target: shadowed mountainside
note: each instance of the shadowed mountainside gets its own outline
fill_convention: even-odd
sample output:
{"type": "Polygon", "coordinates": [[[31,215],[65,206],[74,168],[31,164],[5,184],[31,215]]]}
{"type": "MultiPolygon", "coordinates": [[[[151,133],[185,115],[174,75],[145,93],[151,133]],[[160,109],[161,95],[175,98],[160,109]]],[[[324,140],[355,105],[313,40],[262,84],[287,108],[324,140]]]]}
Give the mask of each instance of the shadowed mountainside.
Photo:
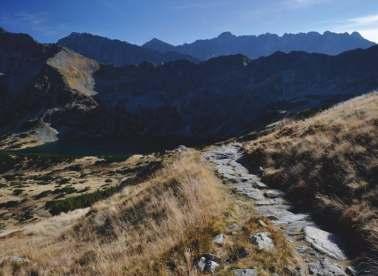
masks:
{"type": "Polygon", "coordinates": [[[182,60],[160,65],[148,63],[118,67],[98,64],[94,61],[73,52],[54,45],[40,45],[27,36],[2,32],[0,48],[1,85],[5,87],[1,96],[8,105],[4,105],[0,134],[8,139],[2,143],[2,147],[20,147],[19,143],[11,142],[25,136],[24,132],[38,136],[39,125],[57,130],[59,138],[70,139],[76,138],[143,137],[173,137],[179,142],[185,140],[205,141],[227,138],[242,134],[282,117],[331,104],[378,88],[378,75],[375,65],[378,55],[378,47],[373,47],[366,50],[354,50],[335,56],[297,52],[286,54],[278,52],[268,57],[252,60],[240,55],[228,56],[216,58],[197,64],[182,60]],[[9,140],[9,134],[22,133],[9,140]],[[32,62],[33,67],[27,67],[32,62]]]}

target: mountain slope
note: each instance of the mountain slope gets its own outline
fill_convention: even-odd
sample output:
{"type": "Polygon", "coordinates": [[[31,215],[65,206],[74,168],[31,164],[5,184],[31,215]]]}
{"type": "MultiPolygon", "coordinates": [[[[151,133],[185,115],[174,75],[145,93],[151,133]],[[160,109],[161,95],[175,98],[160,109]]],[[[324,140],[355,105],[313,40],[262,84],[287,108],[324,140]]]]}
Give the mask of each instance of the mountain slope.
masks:
{"type": "MultiPolygon", "coordinates": [[[[120,138],[160,137],[165,141],[172,139],[175,143],[195,143],[223,139],[246,133],[282,117],[331,104],[378,88],[378,75],[375,64],[378,59],[378,47],[373,47],[366,50],[356,50],[333,56],[295,52],[289,54],[277,53],[268,57],[252,60],[240,55],[220,57],[197,64],[184,60],[167,63],[159,66],[148,63],[118,67],[102,65],[73,52],[54,45],[46,46],[40,45],[28,38],[14,41],[15,34],[6,33],[0,36],[3,41],[0,45],[0,66],[3,75],[0,84],[6,88],[2,96],[8,104],[4,106],[0,132],[2,136],[2,147],[18,146],[9,139],[9,135],[16,132],[25,136],[24,131],[38,130],[41,122],[57,131],[59,139],[120,138]],[[37,63],[29,70],[28,61],[37,63]],[[10,60],[20,67],[9,64],[10,60]],[[36,48],[39,55],[33,54],[36,48]]],[[[20,139],[20,135],[16,135],[13,140],[20,139]]]]}
{"type": "Polygon", "coordinates": [[[172,51],[168,51],[165,53],[140,47],[129,43],[118,40],[113,40],[103,37],[86,33],[73,33],[68,36],[59,40],[57,44],[71,49],[90,58],[94,59],[101,63],[108,64],[112,64],[116,66],[122,66],[130,64],[138,64],[144,62],[150,62],[156,64],[176,60],[183,59],[195,61],[195,59],[187,55],[180,54],[172,51]]]}
{"type": "MultiPolygon", "coordinates": [[[[215,38],[204,40],[198,40],[192,43],[180,45],[173,48],[168,47],[169,51],[174,51],[192,56],[200,60],[204,60],[223,55],[242,54],[254,59],[260,57],[270,55],[277,51],[285,52],[298,51],[303,51],[311,53],[320,53],[334,55],[349,50],[360,48],[365,49],[375,44],[363,38],[359,33],[355,32],[351,34],[346,33],[342,34],[327,32],[320,34],[316,32],[293,34],[284,34],[282,37],[274,34],[265,34],[257,36],[236,36],[229,32],[225,32],[215,38]]],[[[162,47],[162,45],[167,45],[163,42],[154,40],[144,45],[153,50],[163,51],[168,46],[162,47]]]]}
{"type": "Polygon", "coordinates": [[[34,145],[55,140],[57,132],[50,127],[48,117],[57,112],[63,111],[68,113],[81,112],[87,112],[96,106],[96,102],[89,96],[94,94],[92,74],[98,67],[97,63],[73,52],[54,45],[43,45],[36,42],[28,35],[3,32],[0,36],[0,84],[3,88],[0,92],[1,101],[0,106],[0,136],[3,141],[1,147],[20,147],[34,145]]]}
{"type": "MultiPolygon", "coordinates": [[[[248,153],[244,162],[254,171],[259,171],[258,167],[263,167],[262,180],[272,186],[285,190],[293,203],[298,207],[309,211],[320,221],[347,237],[357,256],[363,256],[367,254],[374,257],[378,249],[378,207],[377,202],[378,190],[377,186],[378,170],[378,96],[376,92],[347,101],[304,120],[284,123],[272,132],[257,139],[245,143],[245,147],[248,153]]],[[[367,272],[369,267],[366,263],[361,269],[367,273],[361,275],[375,275],[374,271],[367,272]]]]}

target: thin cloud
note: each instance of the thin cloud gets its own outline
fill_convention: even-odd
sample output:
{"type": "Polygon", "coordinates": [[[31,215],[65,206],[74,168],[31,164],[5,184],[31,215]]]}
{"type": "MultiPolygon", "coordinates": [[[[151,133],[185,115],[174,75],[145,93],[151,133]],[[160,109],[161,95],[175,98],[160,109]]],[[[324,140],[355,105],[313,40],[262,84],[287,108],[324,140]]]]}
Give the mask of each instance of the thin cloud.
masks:
{"type": "Polygon", "coordinates": [[[373,26],[377,27],[378,25],[378,14],[374,14],[372,15],[368,15],[366,16],[353,18],[349,19],[350,24],[354,25],[363,26],[373,26]]]}
{"type": "Polygon", "coordinates": [[[9,28],[10,30],[15,29],[23,29],[27,30],[28,29],[34,32],[41,34],[45,36],[56,36],[61,34],[67,29],[66,25],[62,23],[56,24],[52,24],[49,22],[48,13],[42,12],[33,13],[21,11],[22,12],[18,12],[10,14],[0,14],[0,25],[3,25],[6,29],[9,28]]]}
{"type": "Polygon", "coordinates": [[[203,9],[214,8],[231,4],[233,4],[228,1],[191,1],[189,2],[173,3],[171,7],[174,9],[182,10],[189,9],[203,9]]]}
{"type": "Polygon", "coordinates": [[[360,33],[365,37],[370,40],[376,42],[378,42],[378,14],[370,14],[365,16],[350,18],[343,22],[337,22],[333,28],[335,31],[344,32],[351,32],[356,31],[360,33]]]}
{"type": "Polygon", "coordinates": [[[320,4],[322,4],[333,1],[331,0],[285,0],[284,4],[289,8],[301,8],[310,6],[320,4]]]}

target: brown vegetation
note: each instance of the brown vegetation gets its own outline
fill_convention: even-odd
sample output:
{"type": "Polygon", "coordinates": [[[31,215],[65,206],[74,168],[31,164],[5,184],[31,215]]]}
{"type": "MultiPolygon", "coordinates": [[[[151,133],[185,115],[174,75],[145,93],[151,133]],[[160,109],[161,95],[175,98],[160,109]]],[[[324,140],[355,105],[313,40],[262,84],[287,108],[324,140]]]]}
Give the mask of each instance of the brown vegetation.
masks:
{"type": "Polygon", "coordinates": [[[258,223],[262,219],[254,215],[250,204],[243,203],[241,199],[231,197],[219,180],[201,159],[200,154],[190,149],[166,158],[162,169],[145,181],[136,185],[130,185],[108,199],[96,203],[89,209],[76,210],[27,227],[20,231],[1,237],[0,254],[4,261],[0,265],[5,273],[22,275],[32,272],[47,275],[65,273],[79,275],[198,275],[195,264],[199,255],[203,253],[213,253],[223,260],[219,272],[223,275],[228,275],[233,267],[256,267],[264,276],[274,272],[284,275],[286,270],[295,264],[290,247],[282,234],[267,221],[258,223]],[[276,247],[274,253],[259,252],[248,240],[249,235],[258,231],[270,231],[276,247]],[[226,233],[226,241],[223,247],[216,246],[211,240],[218,233],[226,233]],[[8,258],[15,255],[27,258],[28,262],[22,265],[16,265],[8,258]],[[236,230],[228,230],[230,225],[236,223],[240,227],[236,230]]]}
{"type": "Polygon", "coordinates": [[[246,162],[251,169],[257,169],[259,165],[264,167],[263,181],[287,191],[289,197],[299,207],[306,208],[314,214],[318,219],[351,238],[350,240],[355,250],[361,254],[365,252],[373,252],[378,250],[378,142],[378,93],[372,93],[345,102],[305,120],[288,122],[284,123],[268,134],[246,144],[247,153],[246,162]]]}

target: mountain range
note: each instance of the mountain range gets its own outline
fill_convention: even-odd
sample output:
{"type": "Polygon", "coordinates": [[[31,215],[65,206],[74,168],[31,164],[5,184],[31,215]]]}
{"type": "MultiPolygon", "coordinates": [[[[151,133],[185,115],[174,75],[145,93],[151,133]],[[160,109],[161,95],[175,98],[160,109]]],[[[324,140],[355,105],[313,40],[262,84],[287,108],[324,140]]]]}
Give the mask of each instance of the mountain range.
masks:
{"type": "Polygon", "coordinates": [[[152,40],[143,45],[144,48],[152,49],[164,53],[172,51],[192,56],[200,60],[206,60],[210,58],[225,55],[242,54],[252,59],[270,55],[278,51],[288,53],[292,51],[303,51],[311,53],[319,53],[335,55],[348,50],[359,48],[365,49],[375,44],[363,38],[357,31],[350,34],[346,33],[335,33],[327,31],[322,34],[315,32],[292,34],[285,34],[281,36],[269,33],[257,36],[253,35],[236,36],[229,32],[224,32],[215,38],[203,40],[198,40],[192,43],[175,46],[166,43],[157,39],[152,40]]]}
{"type": "Polygon", "coordinates": [[[59,40],[57,44],[71,49],[79,53],[105,64],[112,64],[116,66],[121,66],[131,64],[138,64],[145,61],[157,64],[177,60],[189,60],[193,62],[204,61],[214,57],[226,55],[242,54],[252,59],[270,55],[278,51],[288,53],[292,51],[302,51],[312,53],[319,53],[335,55],[345,51],[359,48],[364,49],[371,47],[375,44],[363,38],[359,33],[355,32],[351,34],[345,33],[341,34],[328,32],[322,34],[315,32],[292,34],[287,34],[280,36],[273,34],[265,34],[257,36],[236,36],[229,32],[225,32],[215,38],[203,40],[198,40],[192,43],[175,46],[155,38],[141,46],[134,45],[120,40],[114,40],[99,36],[86,33],[73,33],[66,37],[59,40]]]}
{"type": "Polygon", "coordinates": [[[198,60],[188,55],[179,53],[174,51],[168,51],[162,52],[147,48],[142,47],[119,40],[115,40],[87,33],[71,33],[70,35],[59,40],[57,44],[71,49],[79,53],[105,64],[112,64],[116,66],[121,66],[131,64],[138,64],[144,62],[150,62],[156,64],[183,59],[195,62],[198,60]]]}
{"type": "MultiPolygon", "coordinates": [[[[294,114],[309,109],[322,107],[378,88],[378,75],[375,65],[378,58],[378,46],[350,51],[334,56],[301,52],[277,52],[273,55],[252,60],[242,55],[223,56],[196,63],[186,60],[180,60],[158,65],[148,62],[120,67],[102,64],[55,44],[39,44],[27,35],[2,32],[0,36],[0,61],[1,109],[0,134],[3,138],[15,133],[17,138],[31,136],[33,141],[52,141],[58,139],[120,137],[174,137],[178,139],[214,140],[240,135],[288,114],[294,114]]],[[[6,142],[12,145],[12,138],[6,142]]]]}

